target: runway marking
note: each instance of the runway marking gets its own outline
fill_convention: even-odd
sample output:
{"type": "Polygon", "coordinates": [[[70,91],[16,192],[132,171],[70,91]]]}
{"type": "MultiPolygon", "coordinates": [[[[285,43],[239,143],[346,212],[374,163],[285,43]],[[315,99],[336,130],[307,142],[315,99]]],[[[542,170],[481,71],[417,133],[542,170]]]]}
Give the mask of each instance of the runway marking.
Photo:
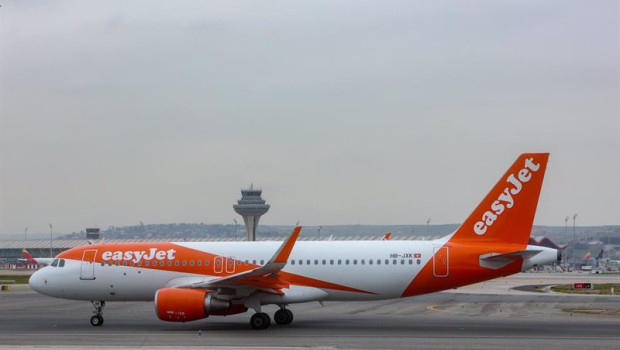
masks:
{"type": "Polygon", "coordinates": [[[562,311],[569,313],[579,313],[597,315],[605,315],[616,316],[620,316],[620,309],[563,309],[562,311]]]}

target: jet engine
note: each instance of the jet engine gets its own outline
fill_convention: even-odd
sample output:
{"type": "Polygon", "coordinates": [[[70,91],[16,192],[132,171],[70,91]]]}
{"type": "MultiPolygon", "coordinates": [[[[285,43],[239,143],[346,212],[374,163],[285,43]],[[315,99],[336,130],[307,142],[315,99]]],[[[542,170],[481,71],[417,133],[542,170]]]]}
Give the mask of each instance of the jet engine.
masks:
{"type": "Polygon", "coordinates": [[[162,288],[157,291],[155,295],[155,307],[158,318],[165,321],[176,322],[181,322],[192,321],[208,317],[210,315],[230,315],[247,311],[247,307],[242,304],[234,304],[229,301],[216,298],[208,290],[200,289],[174,288],[162,288]]]}

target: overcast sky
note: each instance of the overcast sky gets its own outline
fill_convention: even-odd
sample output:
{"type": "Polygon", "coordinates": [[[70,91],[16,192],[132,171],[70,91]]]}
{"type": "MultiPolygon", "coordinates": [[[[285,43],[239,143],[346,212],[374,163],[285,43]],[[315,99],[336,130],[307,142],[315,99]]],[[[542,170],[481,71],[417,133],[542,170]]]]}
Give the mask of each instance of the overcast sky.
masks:
{"type": "Polygon", "coordinates": [[[238,217],[231,207],[240,197],[240,188],[256,184],[272,207],[260,222],[267,224],[410,224],[462,222],[521,152],[551,152],[535,224],[563,226],[565,217],[578,212],[577,225],[620,225],[620,10],[618,1],[85,1],[3,1],[0,9],[0,211],[0,233],[45,232],[51,222],[57,232],[79,231],[88,226],[105,227],[150,223],[195,222],[231,224],[238,217]]]}

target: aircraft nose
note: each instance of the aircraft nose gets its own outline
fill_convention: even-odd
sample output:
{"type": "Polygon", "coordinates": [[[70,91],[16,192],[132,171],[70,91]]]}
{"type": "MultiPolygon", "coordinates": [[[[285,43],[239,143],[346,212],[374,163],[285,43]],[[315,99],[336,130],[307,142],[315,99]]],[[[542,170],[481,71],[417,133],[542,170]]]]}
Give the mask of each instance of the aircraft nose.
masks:
{"type": "Polygon", "coordinates": [[[46,276],[46,268],[37,271],[33,274],[31,276],[29,279],[29,286],[34,290],[39,293],[44,294],[46,294],[46,288],[48,284],[48,282],[46,276]]]}

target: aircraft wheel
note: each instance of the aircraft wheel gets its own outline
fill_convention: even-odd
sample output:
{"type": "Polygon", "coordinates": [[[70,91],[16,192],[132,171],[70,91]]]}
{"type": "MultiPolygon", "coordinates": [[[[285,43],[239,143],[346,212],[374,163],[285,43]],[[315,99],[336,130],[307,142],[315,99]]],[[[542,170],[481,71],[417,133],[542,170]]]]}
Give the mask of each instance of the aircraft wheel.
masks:
{"type": "Polygon", "coordinates": [[[104,320],[102,316],[96,315],[91,317],[90,322],[92,326],[101,326],[104,322],[104,320]]]}
{"type": "Polygon", "coordinates": [[[255,329],[265,329],[269,327],[271,321],[269,315],[261,312],[262,313],[256,313],[251,317],[250,322],[252,328],[255,329]]]}
{"type": "Polygon", "coordinates": [[[293,322],[293,313],[288,309],[284,309],[284,308],[275,312],[274,317],[274,321],[279,325],[287,325],[293,322]]]}

